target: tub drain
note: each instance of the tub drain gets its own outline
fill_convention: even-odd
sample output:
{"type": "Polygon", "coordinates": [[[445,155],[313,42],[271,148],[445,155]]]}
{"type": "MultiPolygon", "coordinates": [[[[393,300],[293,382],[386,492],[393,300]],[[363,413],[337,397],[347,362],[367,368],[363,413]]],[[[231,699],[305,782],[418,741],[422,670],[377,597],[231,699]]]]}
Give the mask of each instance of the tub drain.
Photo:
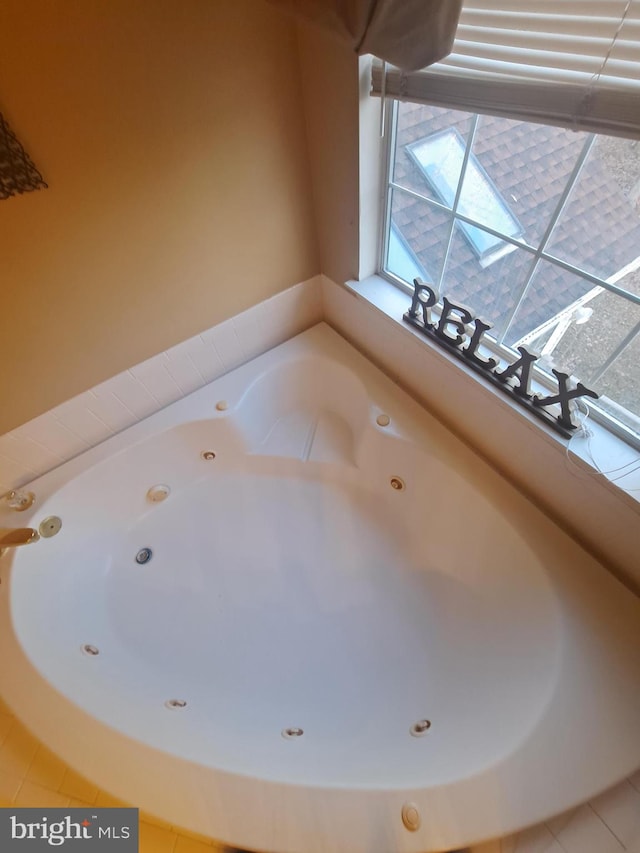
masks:
{"type": "Polygon", "coordinates": [[[95,656],[99,655],[99,649],[95,646],[91,644],[83,644],[82,649],[83,653],[89,656],[95,656]]]}
{"type": "Polygon", "coordinates": [[[397,491],[401,491],[405,489],[405,482],[399,477],[395,476],[390,479],[390,484],[393,489],[397,491]]]}
{"type": "Polygon", "coordinates": [[[176,710],[184,708],[187,706],[187,701],[183,699],[170,699],[165,702],[165,706],[172,710],[176,710]]]}
{"type": "Polygon", "coordinates": [[[141,565],[145,564],[151,560],[153,552],[150,548],[142,548],[137,552],[135,559],[136,563],[141,565]]]}

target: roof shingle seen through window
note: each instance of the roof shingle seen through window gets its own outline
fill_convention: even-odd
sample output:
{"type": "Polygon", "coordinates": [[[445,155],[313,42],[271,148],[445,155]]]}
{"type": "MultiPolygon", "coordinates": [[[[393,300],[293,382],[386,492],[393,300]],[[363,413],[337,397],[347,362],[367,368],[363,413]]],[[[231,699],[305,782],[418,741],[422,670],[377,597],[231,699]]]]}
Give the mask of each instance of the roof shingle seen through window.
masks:
{"type": "MultiPolygon", "coordinates": [[[[476,132],[473,153],[491,178],[506,204],[524,227],[526,242],[538,246],[585,143],[585,134],[554,127],[517,122],[497,117],[481,116],[476,132]]],[[[630,202],[608,172],[600,157],[591,153],[577,181],[546,249],[554,255],[605,279],[613,275],[640,255],[640,221],[630,202]]],[[[493,322],[497,330],[506,321],[532,258],[530,254],[518,249],[483,270],[469,243],[458,233],[450,258],[443,289],[459,301],[468,304],[478,315],[493,322]]],[[[402,104],[399,110],[394,181],[431,197],[435,197],[424,174],[404,149],[407,144],[454,126],[466,141],[471,118],[468,114],[425,106],[402,104]]],[[[506,342],[510,344],[555,315],[593,288],[591,283],[548,263],[524,298],[506,342]]],[[[393,201],[392,219],[429,275],[437,281],[443,257],[438,245],[443,215],[418,199],[396,191],[393,201]]]]}

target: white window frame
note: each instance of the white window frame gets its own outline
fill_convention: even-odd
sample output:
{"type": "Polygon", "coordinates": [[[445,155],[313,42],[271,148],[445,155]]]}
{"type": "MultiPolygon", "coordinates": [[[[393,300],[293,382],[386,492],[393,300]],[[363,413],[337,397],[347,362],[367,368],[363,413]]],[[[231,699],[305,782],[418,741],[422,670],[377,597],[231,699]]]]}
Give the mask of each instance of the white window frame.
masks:
{"type": "MultiPolygon", "coordinates": [[[[488,342],[488,350],[509,360],[513,359],[514,351],[503,343],[505,337],[535,273],[540,260],[545,260],[579,276],[597,288],[607,290],[632,303],[640,305],[640,295],[624,290],[615,283],[616,276],[605,280],[551,254],[545,250],[556,224],[585,163],[597,134],[589,134],[538,246],[531,246],[523,240],[498,232],[484,223],[459,213],[457,209],[465,168],[470,156],[480,113],[473,115],[471,127],[467,137],[463,167],[452,209],[416,191],[395,183],[392,179],[393,158],[395,154],[398,101],[389,99],[386,104],[384,144],[382,148],[383,164],[382,208],[380,218],[381,228],[377,274],[410,295],[414,292],[412,286],[385,269],[388,247],[388,236],[391,225],[391,199],[394,191],[408,194],[452,216],[439,281],[434,282],[437,288],[445,271],[454,236],[456,220],[478,227],[527,252],[532,255],[532,264],[508,318],[497,339],[488,342]]],[[[638,434],[611,414],[590,401],[589,406],[590,417],[602,425],[609,431],[633,447],[640,448],[640,426],[638,434]]],[[[605,360],[598,373],[598,378],[611,365],[640,334],[640,321],[631,330],[605,360]]],[[[553,388],[551,380],[543,371],[534,367],[535,378],[541,388],[553,388]]],[[[488,323],[492,317],[483,317],[488,323]]],[[[622,408],[612,399],[613,405],[622,408]]]]}

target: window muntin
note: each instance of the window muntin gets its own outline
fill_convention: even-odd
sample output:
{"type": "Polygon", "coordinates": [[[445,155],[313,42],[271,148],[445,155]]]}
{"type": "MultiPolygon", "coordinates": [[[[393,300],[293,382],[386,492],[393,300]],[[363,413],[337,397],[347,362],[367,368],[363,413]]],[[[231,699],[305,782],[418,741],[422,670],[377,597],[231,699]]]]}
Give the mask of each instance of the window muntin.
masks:
{"type": "MultiPolygon", "coordinates": [[[[468,163],[464,163],[466,145],[456,128],[449,128],[407,145],[407,151],[423,173],[441,201],[449,208],[453,207],[458,189],[460,175],[464,166],[465,174],[457,204],[458,211],[465,216],[483,221],[495,230],[515,238],[522,237],[523,228],[511,213],[508,206],[474,154],[469,152],[468,163]]],[[[505,242],[493,234],[473,226],[461,220],[460,227],[479,258],[480,265],[484,268],[514,249],[513,245],[505,242]]]]}
{"type": "Polygon", "coordinates": [[[446,267],[441,282],[441,293],[458,303],[469,307],[475,315],[493,324],[493,335],[498,335],[509,319],[510,314],[516,306],[518,292],[524,288],[531,272],[533,260],[531,254],[520,248],[509,244],[512,251],[495,260],[492,264],[483,267],[472,260],[462,226],[457,221],[454,226],[446,267]]]}
{"type": "Polygon", "coordinates": [[[392,182],[414,191],[435,201],[441,201],[422,172],[417,168],[406,152],[410,144],[430,135],[444,130],[455,129],[466,146],[473,122],[473,116],[467,113],[451,110],[442,110],[436,111],[418,104],[404,103],[401,112],[402,120],[396,123],[393,144],[393,155],[391,159],[391,178],[392,182]]]}
{"type": "Polygon", "coordinates": [[[429,284],[433,280],[420,263],[406,240],[402,235],[398,227],[392,222],[389,233],[387,255],[387,263],[397,276],[406,281],[412,281],[417,277],[429,284]]]}
{"type": "Polygon", "coordinates": [[[439,207],[427,204],[423,199],[410,196],[398,190],[391,190],[389,201],[390,226],[385,235],[386,244],[385,253],[387,268],[397,278],[405,281],[398,267],[393,266],[393,254],[389,264],[388,238],[395,231],[402,236],[406,244],[411,250],[418,264],[426,271],[429,281],[438,282],[444,262],[448,236],[451,226],[450,215],[439,207]],[[420,252],[415,251],[418,241],[419,235],[424,235],[420,240],[420,252]]]}
{"type": "MultiPolygon", "coordinates": [[[[547,364],[568,369],[604,397],[597,405],[640,436],[640,379],[637,363],[629,355],[640,347],[640,330],[633,325],[640,314],[640,145],[631,140],[612,139],[545,126],[415,104],[395,104],[391,151],[387,229],[391,222],[440,291],[494,325],[492,333],[497,344],[511,350],[528,338],[527,346],[545,355],[547,364]],[[462,157],[450,154],[444,171],[450,187],[438,193],[415,154],[436,133],[443,139],[458,138],[462,157]],[[472,193],[460,204],[475,159],[521,230],[502,226],[487,205],[473,205],[472,193]],[[482,268],[468,237],[470,227],[510,247],[511,253],[482,268]]],[[[382,270],[396,280],[409,281],[385,257],[382,270]]],[[[428,170],[436,171],[435,146],[429,150],[428,170]]]]}
{"type": "Polygon", "coordinates": [[[622,268],[640,254],[640,208],[638,202],[640,195],[640,142],[610,137],[597,136],[580,173],[576,180],[548,244],[549,253],[596,276],[606,279],[617,275],[622,268]],[[595,198],[610,206],[614,194],[629,200],[626,206],[627,216],[616,216],[615,221],[605,224],[605,228],[585,233],[582,226],[585,205],[595,198]],[[626,252],[619,249],[622,244],[630,248],[626,252]]]}

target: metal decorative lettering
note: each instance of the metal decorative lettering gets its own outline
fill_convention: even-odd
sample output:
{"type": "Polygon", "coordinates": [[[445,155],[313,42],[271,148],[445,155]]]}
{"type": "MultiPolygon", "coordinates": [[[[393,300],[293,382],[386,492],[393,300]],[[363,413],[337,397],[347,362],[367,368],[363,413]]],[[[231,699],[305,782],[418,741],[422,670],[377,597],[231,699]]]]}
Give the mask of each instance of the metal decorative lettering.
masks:
{"type": "Polygon", "coordinates": [[[1,114],[0,115],[0,199],[6,199],[18,194],[47,187],[46,183],[21,144],[1,114]]]}
{"type": "Polygon", "coordinates": [[[571,401],[586,396],[597,400],[598,394],[578,382],[575,388],[569,388],[569,374],[552,369],[558,384],[557,393],[544,397],[532,393],[530,389],[531,370],[538,357],[521,346],[516,347],[520,357],[503,367],[495,357],[485,358],[477,354],[484,335],[492,326],[474,316],[468,308],[453,303],[445,295],[440,303],[437,291],[416,277],[414,281],[414,292],[410,309],[403,315],[403,319],[487,379],[534,415],[568,438],[578,425],[573,422],[571,401]],[[437,306],[441,309],[438,323],[434,321],[432,309],[437,306]],[[559,406],[560,413],[556,416],[546,409],[551,406],[559,406]]]}

